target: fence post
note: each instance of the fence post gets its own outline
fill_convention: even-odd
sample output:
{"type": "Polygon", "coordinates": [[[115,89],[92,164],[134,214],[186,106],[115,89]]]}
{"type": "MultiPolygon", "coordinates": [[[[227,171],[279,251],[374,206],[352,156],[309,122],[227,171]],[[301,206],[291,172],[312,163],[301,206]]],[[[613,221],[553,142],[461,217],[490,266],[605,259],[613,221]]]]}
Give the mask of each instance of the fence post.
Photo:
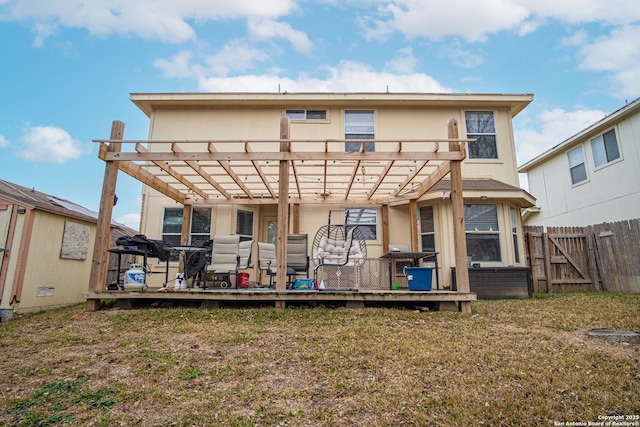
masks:
{"type": "Polygon", "coordinates": [[[591,225],[585,228],[585,237],[587,241],[589,254],[590,272],[591,277],[594,282],[595,288],[599,292],[604,290],[602,281],[599,255],[596,246],[596,237],[594,229],[591,225]]]}
{"type": "Polygon", "coordinates": [[[547,231],[543,230],[542,235],[542,240],[544,263],[544,267],[546,279],[547,289],[547,293],[553,293],[553,287],[551,271],[551,267],[549,247],[549,240],[547,231]]]}

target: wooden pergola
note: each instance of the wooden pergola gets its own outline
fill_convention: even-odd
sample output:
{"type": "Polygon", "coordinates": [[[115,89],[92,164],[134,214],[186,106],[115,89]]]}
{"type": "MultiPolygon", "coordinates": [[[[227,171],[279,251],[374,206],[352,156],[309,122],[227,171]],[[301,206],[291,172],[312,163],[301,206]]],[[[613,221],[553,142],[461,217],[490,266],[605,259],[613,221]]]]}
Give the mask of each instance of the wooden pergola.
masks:
{"type": "MultiPolygon", "coordinates": [[[[327,204],[388,206],[409,203],[412,246],[415,251],[418,247],[417,200],[450,173],[457,291],[469,294],[462,186],[461,163],[466,156],[465,144],[473,140],[458,138],[458,122],[452,118],[448,121],[448,139],[416,139],[392,140],[378,139],[358,141],[341,139],[301,140],[290,139],[289,118],[283,117],[280,123],[280,138],[275,140],[213,140],[197,141],[123,140],[124,123],[114,120],[109,140],[93,140],[100,144],[99,157],[106,163],[89,288],[90,293],[103,289],[106,281],[111,218],[118,171],[125,173],[184,206],[182,233],[182,243],[187,244],[191,207],[224,204],[278,204],[278,224],[289,224],[290,205],[327,204]],[[360,144],[360,151],[345,152],[345,142],[360,144]],[[366,151],[366,143],[375,143],[375,151],[366,151]]],[[[277,241],[276,292],[286,292],[286,262],[288,226],[278,227],[277,241]]],[[[96,310],[99,300],[88,299],[87,310],[96,310]]],[[[470,312],[470,301],[461,301],[461,311],[470,312]]]]}

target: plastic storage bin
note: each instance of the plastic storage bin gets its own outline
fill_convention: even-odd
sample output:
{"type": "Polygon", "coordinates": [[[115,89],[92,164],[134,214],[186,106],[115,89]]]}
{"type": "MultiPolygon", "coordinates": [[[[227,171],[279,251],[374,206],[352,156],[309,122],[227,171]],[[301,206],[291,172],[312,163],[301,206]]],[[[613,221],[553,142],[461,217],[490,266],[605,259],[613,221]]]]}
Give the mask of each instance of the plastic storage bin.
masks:
{"type": "Polygon", "coordinates": [[[405,267],[404,269],[406,277],[407,277],[408,285],[410,291],[430,291],[432,288],[432,277],[433,267],[405,267]]]}

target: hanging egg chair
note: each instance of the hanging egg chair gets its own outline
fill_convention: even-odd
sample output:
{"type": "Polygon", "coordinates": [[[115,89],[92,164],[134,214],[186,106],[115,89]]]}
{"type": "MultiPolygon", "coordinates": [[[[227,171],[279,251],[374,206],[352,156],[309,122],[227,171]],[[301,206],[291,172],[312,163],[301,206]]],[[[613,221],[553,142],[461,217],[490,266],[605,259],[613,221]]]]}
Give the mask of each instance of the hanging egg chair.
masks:
{"type": "Polygon", "coordinates": [[[348,266],[357,264],[362,265],[367,257],[366,246],[366,241],[362,233],[357,226],[349,226],[328,224],[320,227],[315,236],[312,247],[312,257],[316,269],[321,265],[344,265],[348,266]]]}

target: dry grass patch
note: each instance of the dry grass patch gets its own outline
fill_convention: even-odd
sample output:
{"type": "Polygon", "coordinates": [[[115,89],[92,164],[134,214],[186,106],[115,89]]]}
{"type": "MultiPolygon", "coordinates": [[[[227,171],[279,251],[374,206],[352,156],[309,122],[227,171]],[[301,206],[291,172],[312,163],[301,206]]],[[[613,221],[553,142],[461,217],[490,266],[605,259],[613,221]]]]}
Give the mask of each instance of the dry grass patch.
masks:
{"type": "Polygon", "coordinates": [[[286,309],[260,308],[207,310],[188,308],[113,310],[86,313],[78,306],[25,317],[0,326],[0,425],[101,425],[346,426],[465,426],[472,425],[535,426],[554,425],[555,421],[597,421],[600,414],[640,414],[640,346],[601,342],[583,337],[583,331],[596,327],[640,331],[640,295],[607,294],[544,295],[527,301],[482,301],[473,303],[473,315],[393,309],[286,309]]]}

